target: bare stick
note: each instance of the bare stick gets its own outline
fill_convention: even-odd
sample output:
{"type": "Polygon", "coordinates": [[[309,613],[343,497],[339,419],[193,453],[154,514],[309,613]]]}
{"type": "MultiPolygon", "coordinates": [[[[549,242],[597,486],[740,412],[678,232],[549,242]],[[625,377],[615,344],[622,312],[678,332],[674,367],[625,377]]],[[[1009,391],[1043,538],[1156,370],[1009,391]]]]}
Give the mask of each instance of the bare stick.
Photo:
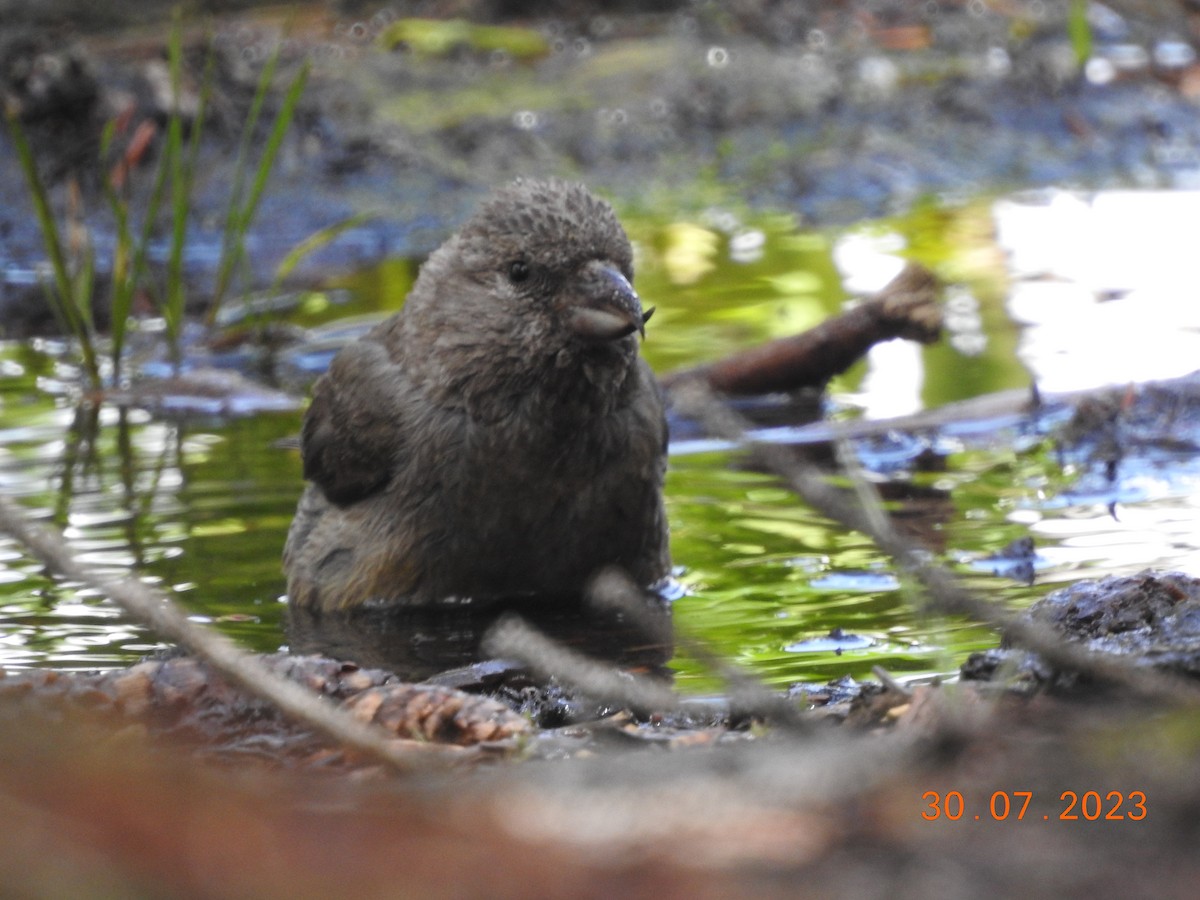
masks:
{"type": "MultiPolygon", "coordinates": [[[[748,716],[762,718],[796,731],[806,731],[812,726],[799,707],[780,693],[772,690],[751,673],[739,666],[721,658],[701,641],[675,631],[674,642],[694,658],[726,681],[730,688],[730,717],[748,716]]],[[[650,636],[663,627],[653,610],[647,607],[644,591],[623,570],[611,567],[600,572],[590,583],[587,595],[590,602],[599,608],[618,611],[650,636]]]]}
{"type": "Polygon", "coordinates": [[[517,659],[542,677],[556,677],[573,685],[593,699],[627,707],[640,714],[678,711],[681,707],[681,697],[664,684],[618,671],[612,667],[595,662],[555,642],[516,616],[506,616],[490,629],[483,641],[484,651],[493,656],[517,659]]]}
{"type": "Polygon", "coordinates": [[[448,761],[435,754],[422,753],[418,756],[399,750],[382,730],[363,724],[344,709],[329,704],[297,684],[279,676],[252,655],[240,650],[229,638],[191,623],[167,595],[131,577],[114,577],[81,563],[60,535],[31,521],[17,504],[0,495],[0,529],[9,533],[52,571],[97,589],[161,637],[182,645],[240,688],[275,705],[283,714],[331,740],[405,771],[448,761]]]}

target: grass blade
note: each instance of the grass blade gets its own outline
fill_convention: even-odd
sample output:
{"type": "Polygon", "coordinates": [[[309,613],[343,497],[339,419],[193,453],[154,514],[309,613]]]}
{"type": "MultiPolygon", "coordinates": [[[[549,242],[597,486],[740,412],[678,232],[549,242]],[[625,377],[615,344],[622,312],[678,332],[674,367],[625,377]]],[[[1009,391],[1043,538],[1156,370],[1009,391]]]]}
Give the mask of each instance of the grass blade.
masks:
{"type": "Polygon", "coordinates": [[[219,309],[229,286],[237,259],[236,246],[240,243],[239,224],[241,216],[241,202],[244,190],[247,167],[246,161],[261,112],[273,80],[280,54],[280,46],[269,56],[260,74],[255,93],[243,127],[235,162],[233,183],[231,189],[224,223],[220,264],[213,296],[210,323],[219,309]]]}
{"type": "Polygon", "coordinates": [[[351,216],[341,221],[322,228],[310,235],[292,248],[278,266],[270,290],[273,292],[279,289],[283,282],[303,259],[311,253],[329,244],[346,231],[375,218],[377,214],[373,212],[363,212],[351,216]]]}
{"type": "MultiPolygon", "coordinates": [[[[136,283],[132,268],[132,239],[129,226],[129,210],[127,201],[119,195],[111,178],[106,175],[101,180],[103,192],[114,218],[115,240],[111,274],[110,327],[112,383],[120,384],[124,338],[136,283]]],[[[107,161],[116,129],[116,120],[111,120],[105,125],[101,142],[101,161],[107,161]]]]}
{"type": "MultiPolygon", "coordinates": [[[[257,212],[260,201],[283,141],[294,117],[295,111],[306,85],[310,67],[305,62],[289,86],[271,129],[250,187],[249,195],[244,202],[236,195],[231,201],[217,291],[214,295],[208,314],[209,325],[215,321],[234,270],[242,262],[245,252],[245,236],[257,212]]],[[[250,113],[256,119],[269,83],[260,78],[259,89],[261,95],[256,97],[250,113]]],[[[248,122],[244,134],[244,139],[252,133],[252,124],[248,122]]]]}
{"type": "Polygon", "coordinates": [[[82,278],[77,283],[67,259],[58,225],[55,219],[47,190],[38,172],[32,149],[21,125],[12,110],[6,110],[4,116],[9,134],[17,154],[20,167],[30,191],[34,209],[53,276],[53,286],[47,285],[46,296],[53,312],[66,332],[79,342],[85,372],[92,386],[99,387],[101,380],[95,351],[91,321],[91,294],[90,259],[86,265],[82,278]]]}

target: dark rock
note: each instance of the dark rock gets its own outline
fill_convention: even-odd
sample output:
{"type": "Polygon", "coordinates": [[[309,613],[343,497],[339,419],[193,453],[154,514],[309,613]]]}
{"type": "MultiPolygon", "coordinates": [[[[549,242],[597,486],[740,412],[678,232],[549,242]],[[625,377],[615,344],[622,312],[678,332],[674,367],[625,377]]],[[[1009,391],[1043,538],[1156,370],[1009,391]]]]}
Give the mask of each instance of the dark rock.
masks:
{"type": "Polygon", "coordinates": [[[1133,576],[1112,576],[1097,580],[1085,580],[1052,593],[1031,607],[1027,615],[1034,622],[1049,626],[1069,639],[1086,645],[1089,650],[1135,658],[1136,663],[1193,676],[1200,675],[1200,580],[1178,572],[1156,572],[1147,570],[1133,576]]]}

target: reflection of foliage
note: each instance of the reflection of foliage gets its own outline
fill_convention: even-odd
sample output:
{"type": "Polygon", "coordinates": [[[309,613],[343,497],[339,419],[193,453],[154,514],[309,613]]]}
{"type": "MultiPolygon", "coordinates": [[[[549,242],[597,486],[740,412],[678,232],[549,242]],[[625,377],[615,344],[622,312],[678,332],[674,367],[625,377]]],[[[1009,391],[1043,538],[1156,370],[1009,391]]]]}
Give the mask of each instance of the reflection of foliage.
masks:
{"type": "Polygon", "coordinates": [[[639,250],[636,287],[646,303],[659,308],[643,350],[659,371],[710,360],[775,337],[798,333],[838,311],[845,297],[832,257],[830,239],[818,233],[798,233],[790,215],[742,215],[713,211],[698,222],[682,221],[663,225],[623,212],[622,219],[639,250]]]}
{"type": "MultiPolygon", "coordinates": [[[[696,593],[677,602],[675,612],[677,627],[702,639],[724,657],[740,662],[770,684],[785,684],[801,678],[815,682],[848,674],[866,678],[875,664],[895,672],[951,668],[933,651],[949,642],[975,649],[995,641],[986,628],[931,622],[911,627],[912,612],[900,590],[823,589],[816,582],[829,573],[889,571],[887,558],[866,536],[840,528],[811,510],[772,475],[738,469],[727,452],[672,458],[668,479],[668,505],[672,526],[672,554],[685,568],[683,579],[696,593]],[[825,634],[835,627],[858,633],[874,642],[869,647],[843,654],[790,652],[784,648],[802,638],[825,634]]],[[[702,665],[683,656],[672,664],[693,689],[716,688],[702,665]]]]}
{"type": "MultiPolygon", "coordinates": [[[[87,402],[71,406],[38,388],[39,382],[55,382],[63,366],[26,345],[0,345],[0,430],[4,431],[0,476],[8,491],[64,529],[90,564],[146,578],[186,593],[192,611],[223,620],[222,629],[261,651],[278,649],[281,607],[273,602],[282,589],[279,555],[300,482],[299,466],[280,464],[287,457],[273,445],[299,428],[295,414],[216,421],[153,420],[140,411],[87,402]]],[[[124,664],[145,651],[148,637],[131,627],[116,610],[74,583],[50,581],[40,566],[14,551],[0,534],[0,637],[19,636],[0,656],[18,665],[47,660],[58,666],[124,664]]]]}
{"type": "Polygon", "coordinates": [[[861,232],[894,235],[902,239],[904,256],[929,268],[947,285],[947,336],[942,342],[922,348],[924,374],[922,398],[928,407],[1028,384],[1028,374],[1016,354],[1018,333],[1006,310],[1008,279],[1004,259],[995,242],[991,198],[984,197],[961,205],[948,205],[932,199],[917,204],[906,215],[862,226],[861,232]],[[972,319],[978,346],[968,355],[957,348],[958,322],[964,318],[972,319]]]}
{"type": "MultiPolygon", "coordinates": [[[[35,215],[42,232],[53,281],[46,289],[47,300],[62,328],[78,341],[85,376],[92,386],[99,387],[101,378],[96,347],[96,334],[92,311],[92,296],[94,269],[91,247],[85,234],[76,228],[72,230],[73,241],[66,241],[53,212],[48,191],[39,174],[33,151],[15,114],[6,110],[5,119],[24,176],[30,189],[35,215]],[[74,260],[68,252],[68,247],[75,249],[74,260]]],[[[76,225],[77,203],[72,203],[72,225],[76,225]]],[[[78,197],[78,190],[72,190],[72,197],[78,197]]]]}

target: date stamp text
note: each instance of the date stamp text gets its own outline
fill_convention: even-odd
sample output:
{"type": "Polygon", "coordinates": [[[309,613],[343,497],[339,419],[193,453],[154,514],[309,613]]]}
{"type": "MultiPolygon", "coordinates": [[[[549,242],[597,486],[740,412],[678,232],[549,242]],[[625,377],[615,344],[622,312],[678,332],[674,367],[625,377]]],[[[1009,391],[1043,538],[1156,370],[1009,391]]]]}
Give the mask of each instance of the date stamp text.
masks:
{"type": "Polygon", "coordinates": [[[928,821],[942,820],[1005,821],[1039,820],[1048,821],[1143,821],[1148,814],[1146,793],[1139,790],[1082,791],[1066,790],[1061,792],[1048,811],[1044,800],[1031,791],[993,791],[990,796],[968,797],[958,790],[941,791],[930,790],[923,793],[921,817],[928,821]]]}

